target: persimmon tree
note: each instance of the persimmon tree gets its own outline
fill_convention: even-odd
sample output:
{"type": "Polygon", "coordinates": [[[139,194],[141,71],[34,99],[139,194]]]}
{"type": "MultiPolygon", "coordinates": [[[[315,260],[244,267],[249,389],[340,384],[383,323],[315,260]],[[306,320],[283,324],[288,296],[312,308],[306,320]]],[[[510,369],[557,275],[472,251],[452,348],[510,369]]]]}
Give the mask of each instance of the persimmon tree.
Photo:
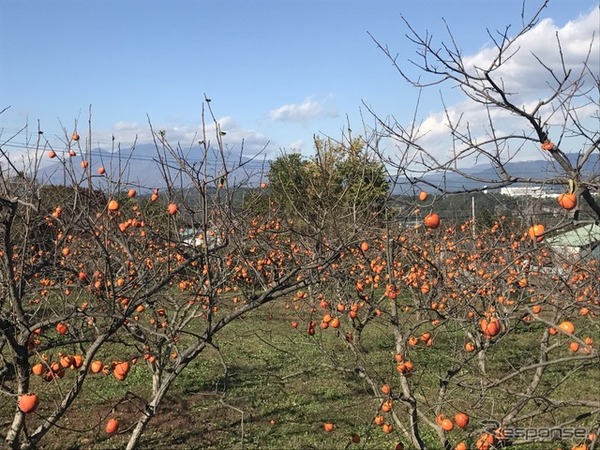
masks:
{"type": "Polygon", "coordinates": [[[600,219],[600,207],[593,193],[597,193],[600,186],[590,167],[594,165],[600,145],[600,139],[597,121],[600,79],[597,71],[598,34],[590,34],[588,40],[571,49],[564,48],[560,34],[545,36],[553,44],[547,55],[526,52],[520,48],[533,40],[542,15],[549,1],[544,1],[530,18],[523,11],[521,28],[513,32],[509,25],[504,30],[487,33],[493,45],[486,49],[479,58],[465,56],[449,27],[447,40],[437,41],[430,34],[417,31],[405,20],[409,40],[416,48],[416,57],[405,64],[389,48],[373,38],[403,80],[422,92],[433,89],[459,89],[468,105],[463,107],[475,113],[462,112],[455,107],[444,106],[441,122],[447,131],[445,142],[450,151],[441,151],[432,144],[423,143],[429,121],[419,122],[418,107],[413,122],[408,126],[381,118],[375,111],[371,110],[380,127],[380,134],[397,143],[399,151],[383,158],[412,182],[421,184],[442,193],[465,191],[449,188],[443,183],[434,183],[424,175],[434,173],[456,174],[464,179],[479,182],[478,190],[515,185],[564,186],[566,194],[574,195],[576,205],[572,208],[572,218],[576,221],[580,219],[581,204],[586,204],[591,212],[582,222],[600,219]],[[536,158],[549,160],[548,173],[525,176],[511,173],[508,162],[536,158]],[[523,78],[515,78],[511,72],[523,67],[537,68],[535,87],[525,86],[523,78]],[[466,170],[475,160],[479,164],[488,164],[494,176],[474,175],[466,170]],[[535,94],[519,92],[520,87],[535,94]],[[416,76],[407,67],[417,68],[416,76]]]}
{"type": "MultiPolygon", "coordinates": [[[[600,403],[598,398],[576,396],[559,388],[564,384],[581,382],[595,376],[598,359],[596,344],[598,338],[597,263],[572,265],[541,243],[534,243],[526,233],[513,234],[514,224],[506,219],[481,232],[473,241],[470,225],[382,231],[379,235],[367,233],[364,241],[347,252],[337,265],[340,273],[333,275],[322,291],[312,291],[323,318],[311,316],[320,326],[316,327],[320,334],[339,337],[340,345],[330,343],[322,348],[331,361],[330,370],[361,377],[374,394],[373,420],[383,431],[417,448],[453,448],[461,440],[474,442],[484,430],[481,421],[497,421],[500,427],[512,428],[533,422],[545,427],[578,426],[594,432],[600,403]],[[383,362],[370,351],[372,335],[388,341],[389,359],[383,362]],[[465,433],[457,427],[454,417],[459,412],[472,420],[465,433]],[[438,443],[431,442],[431,430],[438,435],[438,443]]],[[[504,437],[500,428],[490,440],[496,445],[536,442],[540,436],[517,439],[504,437]]],[[[374,431],[366,423],[363,433],[364,440],[374,431]]]]}
{"type": "MultiPolygon", "coordinates": [[[[178,145],[171,146],[164,131],[154,131],[157,160],[165,181],[161,186],[134,185],[117,173],[97,166],[92,159],[91,133],[84,145],[77,131],[65,134],[64,148],[53,148],[41,132],[29,152],[30,164],[20,168],[8,153],[2,152],[1,216],[2,300],[0,314],[3,382],[2,394],[14,408],[14,416],[3,437],[10,448],[33,448],[42,443],[45,435],[70,411],[92,376],[125,381],[132,370],[149,370],[153,384],[149,392],[131,392],[111,401],[114,405],[135,400],[139,413],[128,439],[127,448],[136,448],[149,421],[156,415],[165,396],[183,370],[207,348],[218,349],[218,332],[245,314],[284,295],[317,282],[339,255],[341,243],[330,241],[328,246],[316,246],[314,234],[297,234],[275,216],[254,216],[235,207],[235,192],[248,184],[241,157],[231,164],[222,140],[224,133],[205,102],[202,115],[209,114],[210,126],[202,122],[202,139],[197,148],[200,163],[190,161],[178,145]],[[45,187],[38,177],[41,158],[56,161],[66,183],[62,188],[45,187]],[[187,228],[194,232],[190,240],[187,228]]],[[[107,418],[106,432],[112,436],[120,430],[117,417],[101,417],[90,427],[100,427],[107,418]]]]}
{"type": "MultiPolygon", "coordinates": [[[[405,177],[412,185],[426,187],[440,196],[453,193],[444,183],[431,182],[431,173],[453,173],[480,183],[478,190],[517,184],[565,186],[565,194],[555,206],[557,211],[566,210],[564,222],[548,228],[531,218],[531,228],[506,216],[486,227],[473,228],[473,222],[449,223],[436,213],[436,196],[413,197],[401,212],[412,220],[389,220],[386,225],[364,223],[352,246],[344,252],[327,284],[312,292],[314,303],[324,308],[319,333],[330,333],[341,342],[317,340],[330,361],[329,369],[364,379],[374,396],[373,422],[385,433],[415,448],[465,448],[468,443],[482,449],[562,439],[572,445],[595,446],[600,408],[600,398],[580,389],[568,389],[597,379],[599,358],[598,260],[570,256],[546,244],[544,237],[557,228],[573,223],[597,222],[600,217],[597,199],[598,179],[584,167],[599,153],[600,136],[596,121],[583,116],[585,109],[598,104],[599,73],[592,66],[599,37],[591,35],[583,57],[575,64],[560,43],[560,36],[552,36],[557,42],[557,61],[548,61],[534,54],[526,64],[538,64],[546,76],[537,102],[527,102],[510,86],[509,67],[520,56],[520,43],[534,31],[546,2],[514,33],[510,28],[488,35],[494,44],[477,63],[465,56],[449,30],[449,43],[436,43],[431,35],[418,32],[407,21],[408,38],[416,47],[417,59],[410,62],[421,72],[415,78],[387,45],[377,43],[403,79],[420,91],[433,87],[457,88],[486,121],[480,128],[447,106],[443,115],[451,151],[440,153],[433,143],[426,146],[427,120],[405,124],[382,118],[373,110],[380,142],[396,143],[394,150],[372,146],[386,166],[405,177]],[[554,174],[547,177],[511,175],[508,163],[525,152],[538,153],[554,163],[554,174]],[[530,434],[518,436],[504,431],[518,428],[585,429],[585,435],[530,434]],[[375,336],[387,343],[390,353],[388,362],[374,357],[364,336],[375,336]],[[497,176],[482,179],[463,168],[474,161],[488,163],[497,176]],[[574,162],[566,149],[575,144],[578,157],[574,162]],[[398,227],[399,222],[412,224],[416,227],[398,227]]],[[[367,423],[364,433],[366,437],[377,428],[367,423]]],[[[315,314],[310,307],[305,314],[311,319],[315,314]]]]}

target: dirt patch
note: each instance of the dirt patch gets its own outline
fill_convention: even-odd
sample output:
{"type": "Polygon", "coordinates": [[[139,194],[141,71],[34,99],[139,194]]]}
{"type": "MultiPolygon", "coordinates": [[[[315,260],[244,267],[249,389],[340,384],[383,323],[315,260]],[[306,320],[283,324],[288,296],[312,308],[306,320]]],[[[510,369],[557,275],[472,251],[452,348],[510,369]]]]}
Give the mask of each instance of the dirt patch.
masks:
{"type": "MultiPolygon", "coordinates": [[[[224,442],[231,442],[239,432],[240,414],[229,408],[223,406],[219,401],[220,396],[215,394],[196,393],[187,395],[185,399],[166,398],[161,406],[158,413],[150,422],[141,441],[139,449],[167,449],[222,448],[224,442]]],[[[52,450],[99,450],[124,448],[143,408],[143,401],[131,395],[119,402],[116,406],[112,404],[100,405],[87,411],[72,411],[60,422],[60,426],[51,431],[44,440],[41,449],[52,450]],[[108,416],[118,418],[120,425],[119,433],[113,436],[108,436],[103,429],[108,416]]]]}

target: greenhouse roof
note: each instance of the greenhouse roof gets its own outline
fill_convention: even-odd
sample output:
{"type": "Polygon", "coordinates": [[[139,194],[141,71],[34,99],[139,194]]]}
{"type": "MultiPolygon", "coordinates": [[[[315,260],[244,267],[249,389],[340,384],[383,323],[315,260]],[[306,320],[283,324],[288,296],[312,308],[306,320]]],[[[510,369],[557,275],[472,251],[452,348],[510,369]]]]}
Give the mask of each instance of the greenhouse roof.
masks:
{"type": "Polygon", "coordinates": [[[548,244],[555,246],[583,247],[600,242],[600,225],[589,224],[561,234],[548,239],[548,244]]]}

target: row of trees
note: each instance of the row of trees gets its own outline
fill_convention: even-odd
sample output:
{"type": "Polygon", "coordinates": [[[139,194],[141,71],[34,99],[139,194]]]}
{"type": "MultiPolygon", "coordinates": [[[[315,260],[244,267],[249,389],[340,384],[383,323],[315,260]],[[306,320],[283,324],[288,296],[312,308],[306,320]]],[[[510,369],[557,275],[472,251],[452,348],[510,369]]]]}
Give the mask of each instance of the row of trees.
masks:
{"type": "MultiPolygon", "coordinates": [[[[326,271],[340,253],[340,243],[332,241],[328,247],[317,250],[313,238],[285,232],[288,224],[276,217],[255,217],[232,206],[236,187],[223,185],[222,179],[240,168],[224,164],[211,174],[200,167],[190,165],[157,133],[157,150],[159,157],[177,159],[191,188],[186,197],[171,187],[143,197],[123,180],[106,177],[107,188],[103,193],[95,190],[88,176],[71,188],[45,188],[28,171],[25,177],[3,164],[2,201],[2,235],[0,283],[2,291],[0,322],[3,371],[3,393],[15,407],[13,419],[3,436],[10,448],[34,448],[74,405],[94,372],[102,371],[124,380],[134,359],[144,361],[153,377],[150,396],[140,395],[139,417],[127,447],[136,448],[149,421],[155,416],[164,397],[182,371],[207,348],[215,347],[214,336],[231,322],[259,307],[311,284],[320,271],[326,271]],[[43,414],[28,417],[30,410],[20,402],[33,390],[43,406],[43,414]],[[201,241],[211,245],[189,245],[180,231],[192,221],[201,241]]],[[[207,135],[199,152],[225,152],[218,132],[214,141],[207,135]]],[[[67,178],[76,179],[70,160],[60,161],[67,178]]],[[[167,181],[182,174],[179,168],[174,175],[166,164],[162,166],[167,181]]],[[[56,153],[35,148],[40,158],[57,158],[56,153]]],[[[78,149],[80,136],[74,134],[68,145],[78,149]]]]}
{"type": "MultiPolygon", "coordinates": [[[[600,272],[596,261],[572,260],[545,247],[539,226],[529,237],[523,225],[499,219],[474,235],[468,222],[455,227],[429,219],[429,227],[397,228],[398,214],[407,219],[435,212],[436,201],[414,198],[408,208],[399,209],[389,201],[398,178],[417,185],[427,181],[414,176],[420,169],[461,171],[457,162],[475,153],[497,168],[501,183],[538,182],[563,184],[579,205],[584,201],[600,221],[600,207],[592,194],[599,189],[597,177],[582,172],[583,163],[599,150],[600,132],[579,126],[577,101],[583,97],[597,102],[600,80],[584,60],[580,73],[558,72],[538,60],[551,74],[553,90],[533,110],[515,105],[497,75],[520,39],[534,28],[539,12],[515,36],[502,32],[489,67],[470,69],[455,46],[434,47],[431,40],[411,30],[423,71],[440,82],[451,82],[488,111],[490,135],[488,140],[474,139],[460,121],[449,128],[459,152],[443,163],[421,144],[419,128],[377,119],[379,126],[360,137],[344,136],[340,141],[315,137],[313,157],[284,153],[271,164],[265,185],[238,205],[238,191],[246,186],[226,182],[246,168],[227,159],[220,128],[208,101],[203,103],[202,138],[197,149],[199,164],[191,164],[161,131],[154,133],[157,156],[166,187],[142,186],[153,194],[139,196],[140,187],[119,176],[103,178],[103,190],[96,189],[89,166],[84,177],[76,176],[72,162],[82,150],[79,133],[66,134],[64,158],[40,141],[31,149],[32,165],[21,168],[2,150],[0,189],[0,355],[1,393],[14,408],[2,436],[10,448],[36,448],[73,407],[97,371],[125,381],[132,363],[145,363],[153,381],[147,392],[134,393],[141,404],[126,448],[135,449],[179,375],[209,347],[219,352],[216,336],[229,324],[270,302],[302,297],[310,306],[303,312],[309,336],[331,327],[341,330],[336,351],[351,357],[333,360],[330,370],[361,378],[373,394],[374,423],[399,432],[402,440],[415,448],[425,448],[432,431],[439,448],[465,448],[450,435],[452,424],[468,426],[455,412],[476,419],[494,419],[500,426],[488,431],[472,426],[472,441],[481,449],[534,440],[502,434],[504,429],[538,420],[551,427],[582,426],[591,432],[576,443],[591,446],[600,411],[600,398],[575,398],[559,387],[594,372],[598,362],[600,272]],[[507,172],[503,152],[515,141],[540,148],[563,169],[553,180],[524,180],[507,172]],[[49,157],[58,160],[72,188],[45,187],[37,177],[40,159],[49,157]],[[561,148],[561,135],[544,115],[564,118],[560,130],[576,130],[582,143],[581,159],[574,165],[561,148]],[[494,126],[495,109],[510,111],[528,131],[503,135],[494,126]],[[372,359],[365,336],[372,330],[386,339],[391,360],[383,362],[372,359]],[[433,345],[443,345],[447,356],[435,369],[427,368],[427,349],[433,345]],[[380,146],[383,137],[398,144],[393,159],[380,146]],[[508,357],[505,349],[517,347],[525,336],[527,345],[516,358],[508,357]],[[196,234],[193,245],[181,231],[192,225],[196,234]],[[215,154],[221,164],[206,164],[215,154]],[[215,136],[207,135],[208,125],[214,125],[215,136]],[[585,83],[591,79],[597,84],[590,90],[585,83]],[[498,368],[497,359],[505,358],[505,366],[498,368]]],[[[574,207],[568,220],[580,220],[579,207],[574,207]]],[[[113,434],[119,426],[113,419],[107,431],[113,434]]]]}

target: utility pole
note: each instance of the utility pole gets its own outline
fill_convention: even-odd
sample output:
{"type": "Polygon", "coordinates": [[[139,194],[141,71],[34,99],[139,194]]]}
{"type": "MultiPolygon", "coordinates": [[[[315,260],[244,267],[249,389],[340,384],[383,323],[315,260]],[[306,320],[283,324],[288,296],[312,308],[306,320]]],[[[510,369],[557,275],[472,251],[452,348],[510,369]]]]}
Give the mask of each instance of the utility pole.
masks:
{"type": "Polygon", "coordinates": [[[471,224],[472,231],[472,236],[474,240],[476,236],[475,229],[475,198],[473,195],[471,198],[471,205],[472,221],[471,219],[472,225],[471,224]]]}

